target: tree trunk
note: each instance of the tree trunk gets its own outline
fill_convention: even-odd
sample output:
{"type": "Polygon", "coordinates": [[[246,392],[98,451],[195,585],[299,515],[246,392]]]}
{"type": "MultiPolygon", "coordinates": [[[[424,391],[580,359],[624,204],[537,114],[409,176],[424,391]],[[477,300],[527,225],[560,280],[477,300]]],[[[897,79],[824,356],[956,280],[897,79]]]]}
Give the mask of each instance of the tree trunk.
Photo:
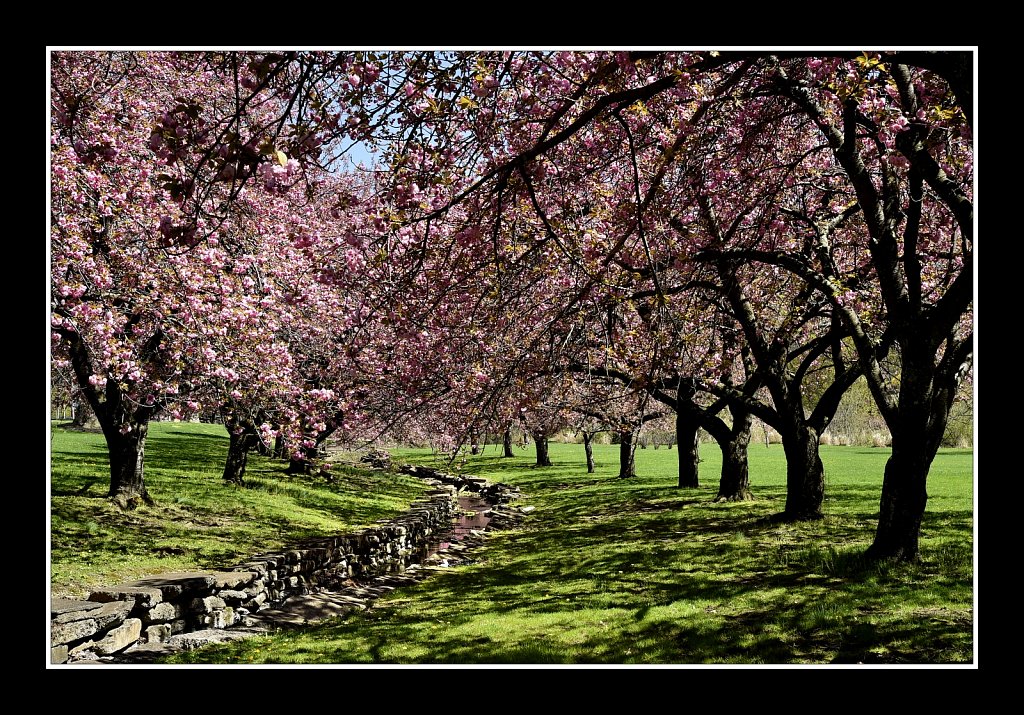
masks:
{"type": "Polygon", "coordinates": [[[144,480],[144,463],[145,445],[150,417],[160,409],[157,405],[133,405],[125,399],[116,382],[108,380],[101,391],[105,398],[100,400],[101,390],[90,379],[94,373],[88,352],[78,335],[67,336],[70,344],[71,360],[78,385],[103,431],[109,454],[111,480],[108,494],[121,508],[134,508],[141,502],[150,505],[154,503],[146,488],[144,480]]]}
{"type": "Polygon", "coordinates": [[[255,448],[259,455],[266,457],[273,457],[273,450],[271,446],[265,442],[261,437],[257,436],[255,440],[255,448]]]}
{"type": "Polygon", "coordinates": [[[89,405],[87,400],[83,398],[74,398],[72,412],[73,412],[72,425],[77,428],[86,429],[100,429],[100,424],[93,410],[89,405]]]}
{"type": "Polygon", "coordinates": [[[593,453],[592,442],[593,434],[585,431],[581,434],[583,435],[585,453],[586,457],[587,473],[595,473],[595,468],[593,453]]]}
{"type": "Polygon", "coordinates": [[[748,447],[750,442],[752,418],[749,412],[731,406],[730,410],[733,414],[733,423],[728,440],[719,443],[722,454],[722,467],[719,491],[715,501],[745,501],[754,499],[749,487],[748,447]]]}
{"type": "Polygon", "coordinates": [[[319,445],[312,447],[300,447],[297,451],[292,453],[289,458],[289,465],[284,472],[291,475],[300,474],[310,474],[312,471],[312,464],[319,452],[319,445]]]}
{"type": "Polygon", "coordinates": [[[284,473],[291,475],[300,474],[309,474],[311,470],[310,461],[304,457],[292,455],[289,459],[289,464],[284,473]]]}
{"type": "Polygon", "coordinates": [[[234,485],[245,485],[246,465],[249,460],[249,451],[253,446],[255,434],[247,430],[236,432],[228,430],[227,460],[224,464],[224,481],[229,481],[234,485]]]}
{"type": "Polygon", "coordinates": [[[909,448],[904,444],[899,444],[894,435],[892,453],[885,468],[878,524],[874,541],[867,551],[867,556],[874,559],[895,558],[904,561],[917,561],[919,557],[919,535],[927,500],[926,481],[932,459],[919,448],[909,448]]]}
{"type": "Polygon", "coordinates": [[[511,427],[507,427],[504,431],[503,436],[503,457],[510,458],[515,456],[512,447],[512,436],[511,427]]]}
{"type": "Polygon", "coordinates": [[[481,449],[479,443],[478,437],[475,432],[471,434],[471,449],[470,451],[471,455],[478,455],[481,453],[481,449]]]}
{"type": "Polygon", "coordinates": [[[247,419],[241,419],[226,406],[222,410],[222,418],[229,437],[229,446],[222,478],[227,482],[240,485],[244,485],[244,477],[249,451],[256,448],[256,443],[260,440],[252,422],[247,419]]]}
{"type": "Polygon", "coordinates": [[[822,506],[824,495],[824,469],[819,454],[819,436],[816,430],[800,420],[799,424],[789,427],[782,436],[787,465],[787,496],[785,509],[782,515],[783,520],[804,520],[819,519],[823,517],[822,506]]]}
{"type": "Polygon", "coordinates": [[[536,451],[537,457],[536,466],[541,467],[552,466],[548,451],[548,439],[547,435],[542,435],[534,432],[533,436],[536,446],[536,451]]]}
{"type": "Polygon", "coordinates": [[[223,476],[224,480],[234,484],[243,485],[248,453],[257,440],[256,435],[249,430],[244,429],[238,432],[229,430],[229,447],[223,476]]]}
{"type": "Polygon", "coordinates": [[[695,419],[690,419],[681,411],[677,411],[675,420],[676,440],[679,446],[678,453],[678,488],[699,488],[699,464],[700,460],[698,447],[699,425],[695,419]]]}
{"type": "Polygon", "coordinates": [[[317,434],[315,446],[309,447],[300,447],[289,456],[289,466],[285,469],[285,474],[312,474],[312,464],[317,458],[326,454],[325,444],[327,439],[337,430],[337,423],[330,422],[325,429],[317,434]]]}
{"type": "Polygon", "coordinates": [[[133,508],[142,503],[152,505],[153,501],[149,495],[144,482],[144,465],[145,443],[148,432],[148,421],[129,423],[127,433],[122,433],[119,425],[105,427],[104,432],[109,451],[111,480],[108,494],[121,508],[133,508]]]}
{"type": "Polygon", "coordinates": [[[285,450],[284,445],[284,440],[282,435],[279,432],[276,437],[272,456],[277,459],[283,459],[285,450]]]}
{"type": "Polygon", "coordinates": [[[955,371],[945,375],[938,373],[927,355],[915,362],[912,350],[904,349],[903,354],[903,368],[896,422],[889,425],[892,436],[892,451],[884,471],[879,520],[874,540],[866,555],[875,559],[892,558],[913,562],[919,559],[919,535],[928,497],[926,487],[928,473],[946,427],[956,388],[955,371]]]}
{"type": "Polygon", "coordinates": [[[629,429],[620,433],[620,467],[619,478],[631,478],[636,476],[635,467],[635,435],[634,430],[629,429]]]}

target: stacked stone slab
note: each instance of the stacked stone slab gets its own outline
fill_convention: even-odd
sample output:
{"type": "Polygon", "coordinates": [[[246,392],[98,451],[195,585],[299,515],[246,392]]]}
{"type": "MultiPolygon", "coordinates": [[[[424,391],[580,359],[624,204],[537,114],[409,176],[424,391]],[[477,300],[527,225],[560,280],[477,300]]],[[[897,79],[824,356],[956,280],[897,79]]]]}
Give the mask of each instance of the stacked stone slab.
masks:
{"type": "Polygon", "coordinates": [[[436,481],[442,484],[453,486],[460,492],[466,491],[478,494],[492,504],[505,504],[522,496],[519,487],[499,482],[491,483],[484,478],[453,474],[429,467],[405,464],[400,467],[400,471],[406,474],[436,481]]]}

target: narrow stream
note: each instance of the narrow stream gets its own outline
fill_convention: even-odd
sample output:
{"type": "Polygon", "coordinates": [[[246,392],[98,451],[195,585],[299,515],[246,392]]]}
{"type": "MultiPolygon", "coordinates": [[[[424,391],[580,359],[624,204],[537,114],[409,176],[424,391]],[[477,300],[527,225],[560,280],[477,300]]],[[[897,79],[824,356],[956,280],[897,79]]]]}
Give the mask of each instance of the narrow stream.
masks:
{"type": "Polygon", "coordinates": [[[446,550],[454,543],[463,540],[471,531],[484,529],[491,519],[489,512],[491,504],[477,494],[465,494],[458,497],[461,515],[453,521],[452,529],[442,534],[425,546],[418,562],[423,563],[431,556],[446,550]]]}

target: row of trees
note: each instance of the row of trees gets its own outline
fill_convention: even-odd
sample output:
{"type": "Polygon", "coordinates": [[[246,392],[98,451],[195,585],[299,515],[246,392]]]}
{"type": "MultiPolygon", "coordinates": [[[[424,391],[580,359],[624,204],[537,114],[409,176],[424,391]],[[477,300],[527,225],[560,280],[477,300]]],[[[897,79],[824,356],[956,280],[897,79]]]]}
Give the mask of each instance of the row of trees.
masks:
{"type": "Polygon", "coordinates": [[[329,435],[429,434],[453,447],[522,423],[540,447],[572,414],[591,423],[583,433],[614,423],[626,451],[643,422],[670,414],[675,418],[682,486],[697,485],[696,434],[703,428],[723,449],[720,499],[749,497],[746,450],[754,417],[778,431],[788,460],[786,519],[819,518],[825,486],[818,444],[851,386],[863,378],[892,438],[872,556],[916,559],[928,470],[973,357],[973,56],[964,52],[536,52],[54,53],[51,58],[51,290],[54,357],[68,364],[102,425],[111,453],[111,496],[145,500],[143,461],[146,424],[160,410],[182,415],[212,406],[224,415],[238,465],[253,443],[281,438],[300,468],[329,435]],[[380,160],[372,170],[340,170],[354,141],[378,148],[380,160]]]}

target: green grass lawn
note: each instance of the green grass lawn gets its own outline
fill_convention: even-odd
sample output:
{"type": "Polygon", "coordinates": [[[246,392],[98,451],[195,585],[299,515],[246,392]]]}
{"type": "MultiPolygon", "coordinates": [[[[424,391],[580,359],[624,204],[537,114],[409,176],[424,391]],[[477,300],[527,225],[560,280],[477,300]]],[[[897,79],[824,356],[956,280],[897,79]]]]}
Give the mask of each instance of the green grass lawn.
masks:
{"type": "MultiPolygon", "coordinates": [[[[637,450],[637,478],[617,479],[617,447],[595,445],[596,474],[586,474],[582,445],[551,444],[552,468],[534,469],[532,449],[505,460],[494,446],[468,461],[464,471],[520,486],[535,511],[519,529],[496,533],[477,560],[380,599],[373,609],[303,630],[183,653],[173,659],[176,663],[437,664],[676,664],[972,663],[973,656],[973,459],[970,450],[942,450],[932,468],[919,565],[869,563],[860,558],[876,526],[882,469],[889,450],[852,447],[822,447],[827,474],[826,518],[815,523],[781,524],[768,519],[784,506],[784,461],[781,446],[751,445],[750,456],[753,502],[714,504],[719,456],[715,445],[702,445],[701,489],[676,489],[676,450],[637,450]]],[[[430,464],[430,452],[409,450],[395,458],[430,464]]]]}

